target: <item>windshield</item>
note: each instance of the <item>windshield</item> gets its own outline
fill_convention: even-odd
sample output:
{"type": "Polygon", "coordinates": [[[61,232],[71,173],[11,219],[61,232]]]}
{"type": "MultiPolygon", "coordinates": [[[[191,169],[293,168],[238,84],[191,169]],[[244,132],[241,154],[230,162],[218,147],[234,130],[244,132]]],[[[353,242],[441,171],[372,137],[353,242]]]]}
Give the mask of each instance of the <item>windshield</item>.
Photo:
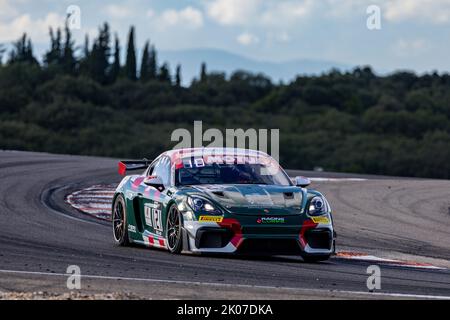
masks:
{"type": "Polygon", "coordinates": [[[219,184],[256,184],[279,185],[288,186],[292,184],[289,177],[272,162],[265,164],[260,163],[224,164],[215,163],[207,164],[202,162],[201,165],[197,165],[193,164],[176,169],[175,175],[176,185],[219,184]]]}

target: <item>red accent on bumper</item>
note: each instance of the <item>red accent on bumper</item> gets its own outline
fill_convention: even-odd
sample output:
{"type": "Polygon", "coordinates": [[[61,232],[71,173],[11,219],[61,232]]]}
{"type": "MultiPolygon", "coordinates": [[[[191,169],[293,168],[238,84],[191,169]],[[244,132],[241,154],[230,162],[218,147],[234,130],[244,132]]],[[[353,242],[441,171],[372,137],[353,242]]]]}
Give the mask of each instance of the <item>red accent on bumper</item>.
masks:
{"type": "Polygon", "coordinates": [[[230,242],[237,248],[241,245],[244,239],[243,240],[242,229],[240,224],[236,219],[228,218],[224,218],[223,221],[218,224],[222,227],[224,227],[230,229],[233,231],[234,235],[230,242]]]}
{"type": "Polygon", "coordinates": [[[312,220],[305,220],[300,231],[299,238],[302,248],[305,248],[307,244],[306,241],[305,236],[305,232],[310,229],[314,229],[318,224],[313,222],[312,220]]]}

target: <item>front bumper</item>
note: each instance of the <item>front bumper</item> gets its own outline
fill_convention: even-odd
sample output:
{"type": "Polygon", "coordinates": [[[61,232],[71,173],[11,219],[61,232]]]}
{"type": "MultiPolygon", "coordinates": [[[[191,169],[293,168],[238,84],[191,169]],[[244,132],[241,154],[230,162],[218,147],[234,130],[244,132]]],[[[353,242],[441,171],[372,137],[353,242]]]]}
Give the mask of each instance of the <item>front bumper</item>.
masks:
{"type": "Polygon", "coordinates": [[[186,239],[188,243],[187,250],[192,252],[201,253],[226,253],[243,254],[272,255],[300,255],[304,254],[319,255],[329,255],[333,253],[334,249],[334,232],[332,224],[313,223],[312,220],[298,221],[289,224],[291,217],[285,221],[289,222],[282,225],[262,225],[254,223],[248,223],[249,217],[244,217],[247,219],[225,218],[220,222],[212,222],[184,221],[184,228],[187,236],[186,239]]]}

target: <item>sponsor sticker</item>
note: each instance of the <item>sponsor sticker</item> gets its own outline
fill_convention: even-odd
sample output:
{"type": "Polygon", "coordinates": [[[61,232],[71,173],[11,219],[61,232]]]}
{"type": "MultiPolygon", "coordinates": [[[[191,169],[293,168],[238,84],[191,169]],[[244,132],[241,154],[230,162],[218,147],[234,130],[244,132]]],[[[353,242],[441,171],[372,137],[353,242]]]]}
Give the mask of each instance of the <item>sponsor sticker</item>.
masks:
{"type": "Polygon", "coordinates": [[[223,217],[219,216],[200,216],[199,218],[199,222],[215,222],[219,223],[223,221],[223,217]]]}
{"type": "Polygon", "coordinates": [[[329,218],[326,216],[322,216],[318,217],[312,217],[313,222],[316,223],[329,224],[330,222],[329,218]]]}
{"type": "Polygon", "coordinates": [[[256,222],[259,224],[281,224],[285,223],[285,218],[283,217],[260,217],[262,218],[258,218],[256,222]]]}
{"type": "Polygon", "coordinates": [[[162,223],[161,210],[161,203],[157,202],[152,202],[154,203],[146,203],[144,206],[144,215],[146,224],[151,227],[158,233],[163,231],[162,223]]]}

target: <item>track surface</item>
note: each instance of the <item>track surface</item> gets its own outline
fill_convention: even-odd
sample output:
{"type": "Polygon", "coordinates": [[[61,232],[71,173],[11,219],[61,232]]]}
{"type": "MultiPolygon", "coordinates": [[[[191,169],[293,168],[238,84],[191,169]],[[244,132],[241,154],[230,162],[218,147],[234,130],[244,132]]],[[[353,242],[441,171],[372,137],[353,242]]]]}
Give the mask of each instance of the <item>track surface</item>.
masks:
{"type": "MultiPolygon", "coordinates": [[[[0,151],[0,291],[67,291],[65,273],[68,265],[78,265],[86,277],[82,284],[84,292],[105,292],[109,291],[132,292],[147,298],[298,298],[400,297],[389,293],[417,295],[450,296],[450,270],[420,270],[411,268],[382,266],[382,290],[377,291],[388,295],[366,295],[367,267],[369,263],[333,258],[328,262],[313,264],[303,263],[300,258],[233,258],[208,256],[172,255],[165,251],[135,247],[127,248],[117,247],[113,244],[111,227],[106,223],[87,217],[71,208],[64,201],[64,196],[71,191],[94,184],[119,182],[120,178],[116,173],[117,161],[112,159],[23,152],[0,151]]],[[[379,251],[392,256],[412,254],[440,259],[435,261],[446,265],[450,259],[450,237],[448,232],[450,224],[450,181],[402,179],[376,179],[356,182],[322,182],[313,184],[328,197],[335,211],[335,221],[338,234],[338,248],[379,251]]]]}

